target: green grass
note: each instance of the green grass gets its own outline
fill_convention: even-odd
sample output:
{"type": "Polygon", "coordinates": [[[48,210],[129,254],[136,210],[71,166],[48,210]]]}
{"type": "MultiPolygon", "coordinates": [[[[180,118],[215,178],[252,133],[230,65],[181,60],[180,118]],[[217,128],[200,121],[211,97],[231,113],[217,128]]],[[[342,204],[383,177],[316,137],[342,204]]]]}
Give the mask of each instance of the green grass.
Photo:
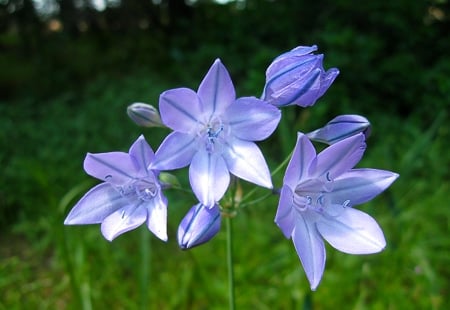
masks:
{"type": "MultiPolygon", "coordinates": [[[[168,243],[161,242],[142,227],[119,237],[112,244],[102,238],[98,225],[65,227],[62,223],[68,211],[76,201],[95,181],[83,172],[82,163],[85,153],[127,149],[141,131],[128,120],[125,109],[130,102],[141,101],[156,104],[160,91],[178,86],[147,72],[129,76],[99,77],[85,88],[62,94],[43,103],[30,98],[1,105],[1,161],[3,168],[0,194],[2,231],[0,241],[0,309],[227,309],[227,285],[225,224],[217,236],[206,244],[188,251],[180,251],[176,242],[176,228],[182,217],[195,201],[191,195],[168,190],[169,204],[168,243]]],[[[450,287],[450,245],[449,172],[448,142],[449,138],[448,116],[442,110],[431,124],[422,124],[419,113],[410,113],[408,118],[386,114],[374,108],[372,115],[366,115],[374,126],[366,154],[359,166],[397,171],[401,176],[389,190],[371,202],[359,207],[377,219],[384,231],[388,244],[385,251],[377,255],[355,256],[343,254],[327,246],[327,263],[325,273],[318,290],[312,293],[290,239],[286,240],[273,222],[278,199],[272,196],[256,205],[240,210],[234,221],[234,252],[237,309],[446,309],[449,305],[447,298],[450,287]]],[[[286,138],[286,143],[292,142],[296,130],[312,129],[328,121],[327,106],[332,100],[326,96],[316,106],[295,116],[288,116],[291,120],[292,136],[286,138]]],[[[275,168],[284,157],[275,145],[276,136],[261,144],[271,168],[275,168]]],[[[143,133],[155,150],[167,132],[163,129],[146,129],[143,133]]],[[[282,173],[274,177],[275,186],[281,186],[282,173]]],[[[185,170],[178,173],[183,184],[187,184],[185,170]]],[[[250,190],[250,186],[244,183],[244,190],[250,190]]]]}

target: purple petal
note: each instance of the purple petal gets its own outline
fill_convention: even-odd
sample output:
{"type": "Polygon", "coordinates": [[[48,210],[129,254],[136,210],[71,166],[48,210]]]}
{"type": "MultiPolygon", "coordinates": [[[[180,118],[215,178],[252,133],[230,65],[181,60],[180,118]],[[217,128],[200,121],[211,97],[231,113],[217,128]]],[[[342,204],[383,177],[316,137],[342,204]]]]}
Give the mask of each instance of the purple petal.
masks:
{"type": "Polygon", "coordinates": [[[103,236],[109,241],[111,241],[121,234],[127,232],[136,228],[145,222],[147,218],[147,212],[146,208],[142,206],[143,201],[136,199],[133,204],[128,205],[115,212],[110,215],[102,222],[101,229],[103,236]]]}
{"type": "Polygon", "coordinates": [[[334,204],[334,207],[343,209],[338,216],[323,216],[316,224],[317,228],[321,235],[336,249],[345,253],[354,254],[367,254],[379,252],[385,248],[386,242],[383,233],[381,229],[374,219],[365,213],[353,208],[343,208],[334,204]]]}
{"type": "Polygon", "coordinates": [[[257,141],[262,140],[271,135],[276,128],[281,118],[281,112],[275,107],[259,99],[252,97],[238,98],[235,103],[230,106],[226,113],[227,115],[228,121],[232,131],[235,136],[241,139],[251,141],[257,141]]]}
{"type": "MultiPolygon", "coordinates": [[[[305,107],[312,106],[316,102],[319,97],[320,85],[322,71],[318,68],[315,68],[304,77],[299,79],[286,87],[280,90],[272,95],[276,97],[278,102],[283,102],[282,106],[296,104],[300,106],[305,107]]],[[[280,103],[275,105],[280,106],[280,103]]]]}
{"type": "Polygon", "coordinates": [[[193,90],[186,88],[178,88],[176,89],[168,90],[161,94],[159,104],[160,111],[162,120],[165,125],[173,130],[185,133],[191,132],[195,128],[198,126],[199,117],[204,114],[198,95],[193,90]]]}
{"type": "Polygon", "coordinates": [[[333,191],[330,193],[331,201],[336,204],[342,204],[346,201],[349,201],[350,205],[357,205],[368,201],[372,199],[389,187],[398,177],[398,174],[389,171],[373,169],[352,169],[334,180],[333,191]]]}
{"type": "Polygon", "coordinates": [[[328,89],[334,81],[339,74],[340,73],[338,69],[336,68],[331,68],[322,76],[320,90],[318,96],[319,97],[321,97],[328,89]]]}
{"type": "Polygon", "coordinates": [[[191,135],[178,132],[173,132],[169,134],[161,144],[159,148],[156,152],[154,161],[150,165],[149,169],[164,170],[169,170],[181,168],[187,166],[191,162],[192,158],[197,150],[196,136],[191,135]]]}
{"type": "Polygon", "coordinates": [[[316,45],[311,45],[313,46],[298,46],[292,49],[289,53],[290,53],[296,56],[301,56],[309,54],[317,50],[318,49],[316,45]]]}
{"type": "Polygon", "coordinates": [[[155,236],[164,241],[168,241],[167,230],[167,199],[162,195],[160,194],[146,204],[148,214],[147,219],[147,224],[148,228],[155,236]]]}
{"type": "Polygon", "coordinates": [[[214,153],[210,153],[204,150],[199,150],[193,157],[189,170],[189,177],[191,186],[194,193],[200,202],[206,206],[211,207],[222,198],[228,187],[230,180],[230,176],[225,162],[221,156],[214,153]]]}
{"type": "Polygon", "coordinates": [[[112,213],[122,208],[130,202],[121,196],[119,192],[109,183],[102,183],[97,185],[87,192],[72,209],[66,218],[64,222],[65,225],[95,224],[100,223],[108,216],[112,213]]]}
{"type": "Polygon", "coordinates": [[[228,106],[235,101],[235,90],[230,76],[227,70],[218,58],[213,64],[204,78],[200,85],[197,93],[201,100],[204,110],[209,116],[214,114],[219,115],[228,108],[228,106]]]}
{"type": "Polygon", "coordinates": [[[312,60],[317,56],[313,55],[307,56],[311,53],[317,50],[317,46],[314,45],[310,47],[304,46],[300,46],[288,52],[284,53],[273,60],[273,61],[269,66],[266,71],[266,76],[268,80],[275,76],[280,74],[281,71],[284,74],[288,66],[292,64],[299,66],[305,65],[305,62],[312,60]],[[298,61],[303,59],[305,61],[298,61]]]}
{"type": "Polygon", "coordinates": [[[129,154],[122,152],[109,152],[107,153],[98,153],[94,154],[88,153],[85,158],[84,163],[84,170],[90,175],[98,179],[117,185],[121,185],[126,183],[133,179],[137,172],[135,164],[129,154]]]}
{"type": "Polygon", "coordinates": [[[139,176],[144,176],[148,175],[148,168],[150,164],[153,160],[155,155],[153,151],[145,139],[143,135],[142,135],[134,142],[129,151],[130,156],[132,157],[135,162],[137,166],[139,176]]]}
{"type": "Polygon", "coordinates": [[[295,189],[300,180],[307,178],[310,170],[311,165],[316,157],[316,152],[313,145],[309,139],[303,133],[298,133],[297,141],[291,158],[286,170],[286,171],[283,183],[295,189]]]}
{"type": "Polygon", "coordinates": [[[290,238],[294,229],[295,225],[295,221],[292,203],[293,199],[293,191],[286,185],[282,187],[278,206],[275,218],[275,222],[279,227],[285,236],[286,238],[290,238]]]}
{"type": "Polygon", "coordinates": [[[297,215],[295,226],[292,237],[296,251],[300,259],[310,284],[312,290],[316,289],[322,277],[325,266],[326,256],[325,247],[324,243],[315,226],[313,221],[309,218],[309,214],[307,212],[303,212],[297,215]]]}
{"type": "Polygon", "coordinates": [[[262,153],[255,143],[241,140],[236,138],[225,147],[223,155],[230,172],[236,176],[252,183],[268,188],[272,188],[272,183],[269,170],[262,153]]]}
{"type": "Polygon", "coordinates": [[[328,147],[318,154],[317,159],[317,171],[313,174],[317,177],[325,176],[329,179],[333,179],[354,167],[359,162],[363,155],[366,147],[364,135],[361,133],[340,141],[328,147]]]}

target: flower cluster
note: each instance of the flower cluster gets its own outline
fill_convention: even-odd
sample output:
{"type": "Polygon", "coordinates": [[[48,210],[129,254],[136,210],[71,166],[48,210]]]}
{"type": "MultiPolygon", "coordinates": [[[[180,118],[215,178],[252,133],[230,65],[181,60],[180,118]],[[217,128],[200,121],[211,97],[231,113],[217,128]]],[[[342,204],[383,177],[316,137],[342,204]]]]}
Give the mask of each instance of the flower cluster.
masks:
{"type": "MultiPolygon", "coordinates": [[[[214,62],[196,91],[186,88],[171,89],[162,93],[159,99],[159,111],[152,106],[142,103],[129,105],[127,113],[138,125],[146,127],[166,127],[172,130],[154,153],[142,135],[133,143],[128,153],[112,152],[87,155],[84,162],[85,171],[102,182],[88,191],[72,209],[65,220],[66,225],[100,223],[103,236],[109,241],[126,232],[136,228],[145,222],[151,232],[162,241],[167,241],[167,199],[162,192],[171,185],[161,181],[160,172],[188,167],[189,183],[198,203],[191,207],[178,226],[178,244],[183,249],[188,249],[208,241],[219,232],[221,224],[222,200],[230,185],[231,175],[264,188],[273,189],[270,171],[263,154],[255,142],[268,138],[276,129],[281,118],[280,108],[291,105],[303,107],[312,106],[328,89],[339,73],[335,68],[325,71],[322,64],[323,56],[314,54],[317,48],[300,46],[276,58],[266,70],[266,83],[261,97],[236,97],[235,89],[229,73],[219,59],[214,62]]],[[[353,206],[369,201],[389,187],[399,175],[389,171],[370,169],[355,169],[366,148],[365,141],[370,131],[370,122],[360,115],[342,115],[336,117],[323,127],[306,134],[300,132],[283,180],[275,222],[287,238],[291,237],[313,291],[319,285],[325,266],[325,248],[323,238],[333,247],[345,253],[362,254],[380,252],[386,244],[382,230],[373,218],[353,206]],[[317,155],[311,140],[330,145],[317,155]]]]}

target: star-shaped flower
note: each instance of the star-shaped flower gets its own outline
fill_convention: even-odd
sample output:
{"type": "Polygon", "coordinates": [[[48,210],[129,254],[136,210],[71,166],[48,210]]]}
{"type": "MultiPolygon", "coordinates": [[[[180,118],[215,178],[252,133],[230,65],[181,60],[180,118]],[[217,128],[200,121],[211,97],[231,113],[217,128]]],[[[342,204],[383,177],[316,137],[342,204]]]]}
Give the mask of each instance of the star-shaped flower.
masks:
{"type": "Polygon", "coordinates": [[[90,175],[103,181],[86,193],[70,212],[63,224],[70,225],[101,223],[101,232],[107,240],[111,241],[121,234],[136,228],[146,222],[149,230],[162,240],[167,241],[166,221],[167,215],[167,199],[163,194],[157,177],[159,172],[148,168],[154,157],[154,152],[141,135],[130,148],[129,153],[117,152],[100,153],[87,155],[84,162],[84,169],[90,175]]]}
{"type": "Polygon", "coordinates": [[[216,60],[202,81],[197,92],[186,88],[180,88],[169,90],[161,94],[159,106],[163,123],[174,131],[166,137],[157,151],[152,167],[159,170],[170,170],[184,167],[189,165],[189,177],[191,186],[200,203],[208,207],[212,207],[221,199],[228,187],[230,180],[230,173],[240,178],[264,187],[271,188],[272,184],[269,170],[262,153],[253,141],[259,141],[268,137],[276,128],[281,116],[280,111],[275,107],[255,97],[245,97],[236,99],[234,86],[226,69],[220,61],[216,60]]]}
{"type": "Polygon", "coordinates": [[[325,267],[326,255],[323,239],[327,240],[333,247],[343,252],[351,254],[366,254],[378,252],[384,249],[386,243],[382,231],[374,219],[367,214],[351,207],[369,201],[386,189],[399,176],[395,173],[388,171],[372,169],[352,169],[360,160],[366,147],[363,134],[361,133],[339,141],[323,150],[320,154],[316,155],[316,151],[307,136],[300,133],[291,159],[286,171],[275,221],[287,238],[292,238],[295,248],[303,266],[312,289],[315,290],[320,281],[325,267]]]}

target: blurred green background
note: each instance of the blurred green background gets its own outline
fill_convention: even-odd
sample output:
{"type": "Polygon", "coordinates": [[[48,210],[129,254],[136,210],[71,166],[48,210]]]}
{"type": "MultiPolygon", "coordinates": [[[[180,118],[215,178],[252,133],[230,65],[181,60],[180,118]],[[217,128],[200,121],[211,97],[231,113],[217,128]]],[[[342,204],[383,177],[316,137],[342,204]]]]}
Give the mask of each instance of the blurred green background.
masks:
{"type": "MultiPolygon", "coordinates": [[[[429,309],[448,309],[450,289],[449,121],[450,81],[450,2],[446,0],[397,0],[391,1],[313,0],[243,0],[221,3],[210,0],[0,0],[0,161],[2,168],[0,182],[0,309],[227,309],[227,278],[224,229],[209,243],[185,252],[179,250],[176,240],[177,225],[195,200],[191,195],[169,190],[169,240],[167,244],[156,239],[142,227],[109,243],[101,237],[99,226],[63,227],[63,219],[76,201],[95,181],[83,172],[82,163],[86,152],[126,151],[141,132],[155,150],[168,131],[161,129],[140,129],[127,118],[126,105],[139,101],[157,105],[159,94],[166,89],[184,86],[196,89],[214,59],[220,57],[230,72],[239,96],[261,94],[264,83],[264,71],[274,57],[296,46],[318,44],[320,53],[325,53],[325,68],[338,67],[341,73],[324,97],[311,109],[292,107],[283,110],[283,121],[292,131],[277,132],[267,141],[260,143],[272,170],[282,161],[294,144],[297,131],[309,131],[319,127],[338,114],[362,113],[370,120],[373,127],[366,154],[359,166],[391,170],[402,175],[387,192],[359,208],[377,219],[385,233],[388,244],[383,253],[366,256],[345,255],[327,246],[327,266],[319,289],[312,294],[291,241],[285,239],[273,221],[277,205],[277,196],[241,210],[234,220],[237,309],[429,309]]],[[[176,173],[183,184],[188,184],[185,170],[176,173]]],[[[281,186],[281,173],[274,176],[274,186],[281,186]]],[[[253,188],[242,182],[244,191],[253,188]]]]}

